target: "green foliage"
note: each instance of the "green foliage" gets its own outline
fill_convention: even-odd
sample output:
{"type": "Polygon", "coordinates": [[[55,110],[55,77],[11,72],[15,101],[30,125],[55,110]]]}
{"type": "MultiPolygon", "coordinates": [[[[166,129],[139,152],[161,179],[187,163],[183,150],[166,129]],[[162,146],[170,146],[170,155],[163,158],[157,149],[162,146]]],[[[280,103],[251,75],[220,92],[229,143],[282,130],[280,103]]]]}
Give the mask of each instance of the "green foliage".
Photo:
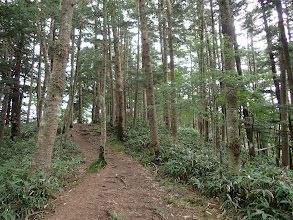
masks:
{"type": "MultiPolygon", "coordinates": [[[[149,129],[144,122],[139,122],[138,127],[134,130],[128,130],[128,139],[125,151],[138,158],[144,164],[158,163],[159,169],[159,173],[164,176],[173,178],[174,180],[184,182],[193,186],[206,196],[220,196],[223,200],[223,206],[231,208],[239,213],[239,219],[291,219],[293,212],[293,173],[284,169],[275,167],[274,161],[270,158],[262,154],[253,159],[248,160],[245,167],[237,174],[229,174],[226,166],[221,167],[218,157],[214,158],[211,153],[213,151],[209,145],[204,148],[199,147],[198,134],[194,129],[186,128],[178,130],[179,143],[175,147],[171,143],[171,138],[169,133],[165,131],[163,127],[159,127],[160,141],[160,151],[159,158],[155,159],[148,148],[148,135],[149,129]],[[220,171],[224,174],[221,179],[220,171]]],[[[224,164],[227,164],[226,150],[223,150],[224,164]]],[[[247,152],[243,151],[242,160],[247,152]]]]}
{"type": "Polygon", "coordinates": [[[86,169],[88,173],[94,173],[99,171],[104,168],[107,164],[105,160],[100,158],[98,160],[90,164],[86,169]]]}
{"type": "Polygon", "coordinates": [[[22,126],[21,140],[17,142],[13,142],[9,140],[3,140],[0,144],[0,215],[0,219],[22,219],[33,214],[46,206],[50,198],[53,197],[52,191],[63,191],[61,187],[66,185],[70,179],[74,178],[74,173],[82,159],[79,155],[79,151],[70,139],[61,155],[58,145],[54,148],[54,156],[52,162],[51,175],[50,179],[46,179],[44,172],[38,172],[33,176],[29,178],[30,162],[33,156],[35,145],[36,126],[32,124],[22,126]]]}

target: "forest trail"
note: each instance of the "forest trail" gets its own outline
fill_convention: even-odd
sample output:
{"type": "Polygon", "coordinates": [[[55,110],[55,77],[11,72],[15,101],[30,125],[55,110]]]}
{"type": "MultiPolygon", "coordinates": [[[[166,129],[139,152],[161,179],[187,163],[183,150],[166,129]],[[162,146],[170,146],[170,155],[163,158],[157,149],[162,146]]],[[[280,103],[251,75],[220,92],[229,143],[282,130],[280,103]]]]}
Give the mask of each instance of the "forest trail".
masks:
{"type": "Polygon", "coordinates": [[[120,152],[115,151],[108,147],[105,150],[105,157],[108,164],[104,169],[97,173],[89,174],[85,172],[85,168],[92,162],[98,159],[98,140],[97,129],[92,125],[75,125],[72,131],[72,137],[76,144],[80,146],[85,156],[85,163],[82,164],[81,172],[79,176],[82,180],[80,184],[77,184],[56,199],[53,203],[57,205],[56,209],[45,217],[45,219],[54,220],[107,220],[111,219],[140,220],[154,220],[169,219],[173,220],[212,219],[225,219],[222,217],[218,217],[221,213],[219,205],[214,203],[214,201],[202,198],[196,193],[176,186],[177,190],[173,190],[163,185],[152,176],[149,171],[139,165],[138,161],[120,152]],[[193,205],[188,202],[182,200],[182,196],[192,201],[193,205]]]}

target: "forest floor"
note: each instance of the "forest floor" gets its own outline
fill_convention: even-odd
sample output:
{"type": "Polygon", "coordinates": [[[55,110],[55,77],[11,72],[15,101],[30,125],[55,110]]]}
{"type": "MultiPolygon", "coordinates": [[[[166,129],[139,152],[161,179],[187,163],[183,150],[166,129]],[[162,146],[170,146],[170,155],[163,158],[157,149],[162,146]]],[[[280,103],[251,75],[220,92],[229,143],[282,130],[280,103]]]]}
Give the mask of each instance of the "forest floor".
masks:
{"type": "Polygon", "coordinates": [[[57,207],[47,214],[43,219],[56,220],[106,220],[110,219],[139,220],[158,220],[165,219],[178,220],[207,219],[228,219],[220,208],[220,203],[214,199],[208,199],[182,185],[171,183],[163,180],[153,174],[147,169],[141,166],[138,161],[123,153],[114,150],[110,147],[106,147],[105,152],[105,157],[107,162],[107,166],[97,173],[89,174],[84,170],[87,166],[98,158],[98,142],[99,136],[96,128],[92,125],[75,125],[71,132],[73,140],[82,150],[85,157],[85,161],[82,165],[78,175],[77,181],[66,190],[65,193],[58,195],[56,199],[51,202],[57,207]]]}

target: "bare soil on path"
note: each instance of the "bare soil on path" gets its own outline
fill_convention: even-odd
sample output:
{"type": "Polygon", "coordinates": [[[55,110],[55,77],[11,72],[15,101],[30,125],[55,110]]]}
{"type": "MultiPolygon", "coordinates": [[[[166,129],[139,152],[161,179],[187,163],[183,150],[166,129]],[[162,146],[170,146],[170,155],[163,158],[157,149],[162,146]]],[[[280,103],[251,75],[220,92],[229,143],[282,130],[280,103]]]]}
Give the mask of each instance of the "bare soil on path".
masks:
{"type": "Polygon", "coordinates": [[[57,198],[54,202],[57,206],[54,211],[45,216],[45,219],[52,220],[107,220],[111,219],[140,220],[154,220],[169,219],[173,220],[212,219],[226,219],[221,216],[221,211],[217,202],[204,198],[195,192],[184,189],[178,185],[164,185],[145,168],[140,165],[138,161],[125,154],[106,147],[105,154],[107,165],[104,169],[97,173],[91,174],[86,173],[85,168],[92,162],[98,159],[99,136],[96,128],[92,125],[75,125],[71,133],[74,141],[82,150],[85,157],[85,161],[82,165],[79,176],[82,180],[80,183],[75,185],[57,198]]]}

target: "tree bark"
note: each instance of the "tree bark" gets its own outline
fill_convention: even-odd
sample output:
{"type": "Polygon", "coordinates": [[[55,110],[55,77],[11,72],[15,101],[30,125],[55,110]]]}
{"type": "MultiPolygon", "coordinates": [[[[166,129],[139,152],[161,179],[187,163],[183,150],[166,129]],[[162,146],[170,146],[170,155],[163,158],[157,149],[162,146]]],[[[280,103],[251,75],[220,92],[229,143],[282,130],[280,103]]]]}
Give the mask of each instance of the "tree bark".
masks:
{"type": "Polygon", "coordinates": [[[79,108],[78,109],[78,123],[81,124],[83,123],[83,95],[82,84],[81,80],[79,80],[78,87],[78,92],[79,96],[78,103],[79,108]]]}
{"type": "Polygon", "coordinates": [[[121,56],[120,51],[119,38],[116,21],[116,14],[114,10],[117,10],[115,9],[113,10],[112,11],[112,19],[113,25],[112,25],[114,40],[115,61],[115,68],[116,88],[116,116],[117,132],[117,136],[119,140],[123,140],[123,139],[125,135],[125,119],[124,104],[125,106],[124,99],[124,91],[123,78],[123,74],[121,70],[121,56]]]}
{"type": "Polygon", "coordinates": [[[150,46],[148,33],[147,22],[147,18],[145,12],[145,0],[139,0],[140,16],[141,23],[142,45],[142,53],[146,78],[147,103],[148,107],[148,115],[150,127],[150,147],[155,156],[158,156],[159,152],[159,143],[158,130],[156,110],[155,104],[155,100],[153,80],[153,75],[151,61],[150,50],[150,46]]]}
{"type": "Polygon", "coordinates": [[[172,16],[170,0],[166,0],[167,8],[168,29],[169,48],[170,58],[170,62],[171,82],[171,101],[171,122],[172,140],[173,144],[176,144],[178,142],[177,127],[177,121],[176,102],[176,95],[175,76],[175,72],[174,55],[173,42],[172,23],[172,16]]]}
{"type": "Polygon", "coordinates": [[[112,62],[112,47],[111,36],[110,27],[108,24],[108,29],[109,47],[109,71],[110,79],[111,85],[110,83],[111,97],[111,120],[110,122],[112,127],[114,127],[115,121],[115,103],[114,86],[113,79],[112,62]]]}
{"type": "MultiPolygon", "coordinates": [[[[137,66],[136,73],[136,84],[135,89],[134,106],[134,111],[133,118],[132,129],[135,129],[136,127],[137,116],[138,110],[138,98],[139,84],[138,82],[140,70],[140,31],[138,28],[137,34],[138,34],[137,41],[137,59],[136,68],[137,66]]],[[[137,21],[138,27],[140,26],[139,8],[138,2],[135,3],[137,3],[136,7],[137,7],[138,20],[137,21]]]]}
{"type": "Polygon", "coordinates": [[[106,129],[106,112],[107,114],[105,101],[106,89],[106,77],[107,53],[107,27],[106,25],[107,15],[106,0],[103,0],[103,53],[102,70],[101,89],[100,97],[101,109],[101,133],[99,157],[100,159],[104,160],[104,149],[106,145],[107,134],[106,129]]]}
{"type": "Polygon", "coordinates": [[[74,4],[74,0],[64,0],[62,4],[59,35],[56,45],[52,74],[50,79],[47,96],[45,103],[44,110],[41,120],[36,147],[35,155],[32,161],[31,168],[31,174],[33,174],[38,170],[43,170],[48,177],[50,170],[52,153],[56,135],[59,118],[60,111],[60,107],[62,99],[66,84],[66,69],[68,58],[69,50],[69,46],[70,36],[72,24],[72,19],[74,4]]]}
{"type": "Polygon", "coordinates": [[[15,64],[13,82],[12,92],[11,96],[12,100],[11,119],[11,137],[14,141],[20,138],[20,131],[21,107],[21,103],[22,95],[20,92],[20,83],[21,63],[22,57],[23,53],[22,53],[24,45],[24,36],[21,36],[21,38],[16,49],[15,54],[15,64]]]}
{"type": "Polygon", "coordinates": [[[28,108],[27,113],[26,124],[28,124],[30,120],[30,114],[31,106],[32,98],[33,88],[33,84],[34,68],[35,52],[35,45],[34,43],[33,50],[32,65],[31,71],[30,84],[29,97],[28,108]]]}
{"type": "MultiPolygon", "coordinates": [[[[162,29],[161,38],[162,38],[161,42],[162,60],[164,77],[164,81],[167,88],[169,87],[168,81],[169,82],[168,77],[169,79],[168,72],[168,65],[167,58],[168,54],[167,41],[167,32],[166,21],[166,17],[164,13],[165,9],[164,2],[164,0],[161,0],[162,21],[162,29]]],[[[171,128],[171,126],[169,114],[169,92],[167,91],[165,91],[164,98],[165,98],[164,103],[164,117],[166,130],[170,130],[171,128]]]]}
{"type": "Polygon", "coordinates": [[[222,32],[224,36],[224,57],[225,69],[224,67],[225,78],[230,80],[225,80],[224,84],[226,99],[226,107],[227,115],[226,113],[227,127],[227,133],[228,143],[227,141],[228,149],[228,164],[230,172],[238,172],[240,165],[240,158],[241,150],[240,139],[238,129],[238,108],[237,85],[238,83],[237,74],[235,70],[235,57],[233,45],[231,43],[231,39],[233,43],[233,28],[230,5],[229,0],[219,0],[220,9],[220,13],[222,25],[222,32]]]}
{"type": "Polygon", "coordinates": [[[278,24],[280,35],[280,39],[282,46],[284,54],[286,70],[287,70],[288,85],[290,93],[290,99],[292,104],[293,100],[293,78],[291,62],[288,44],[284,26],[283,16],[283,12],[282,5],[280,0],[275,0],[275,3],[278,15],[278,24]]]}
{"type": "Polygon", "coordinates": [[[285,58],[283,53],[281,53],[280,59],[281,77],[280,75],[281,88],[280,92],[281,102],[281,129],[281,134],[282,154],[282,164],[284,167],[288,167],[290,163],[289,143],[288,132],[288,120],[287,97],[286,68],[286,63],[285,58]]]}

